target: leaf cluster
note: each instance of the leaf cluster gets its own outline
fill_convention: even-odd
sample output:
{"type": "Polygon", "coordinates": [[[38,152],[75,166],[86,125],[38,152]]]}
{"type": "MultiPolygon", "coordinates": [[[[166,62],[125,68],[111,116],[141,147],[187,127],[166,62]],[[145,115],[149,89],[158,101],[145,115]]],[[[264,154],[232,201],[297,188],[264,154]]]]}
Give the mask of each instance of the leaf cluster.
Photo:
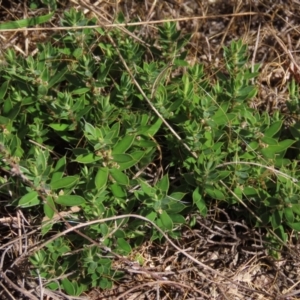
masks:
{"type": "MultiPolygon", "coordinates": [[[[174,238],[180,235],[180,228],[189,212],[196,211],[205,216],[212,203],[238,206],[235,218],[272,230],[281,241],[286,242],[288,227],[300,231],[300,213],[298,157],[299,123],[285,129],[283,116],[277,113],[272,116],[250,108],[249,103],[256,95],[258,89],[250,83],[258,74],[259,66],[255,66],[253,72],[248,63],[247,47],[239,40],[224,49],[225,71],[217,71],[214,79],[209,78],[201,64],[189,65],[186,60],[185,46],[189,39],[176,30],[175,23],[166,23],[160,27],[158,45],[148,48],[116,29],[106,32],[101,29],[78,29],[55,35],[50,43],[39,45],[38,53],[33,57],[22,58],[9,49],[5,54],[5,61],[0,70],[0,141],[1,193],[6,196],[9,205],[20,207],[45,219],[41,233],[46,237],[52,232],[59,230],[56,221],[59,214],[75,207],[81,207],[65,218],[71,224],[132,213],[147,217],[174,238]],[[132,80],[133,76],[154,106],[197,156],[191,155],[163,125],[163,121],[150,108],[132,80]],[[117,43],[118,50],[107,40],[107,34],[117,43]],[[122,63],[120,52],[130,70],[130,75],[122,63]]],[[[87,246],[80,236],[69,234],[50,243],[31,257],[31,261],[52,289],[62,288],[71,295],[79,295],[91,286],[109,287],[123,274],[114,270],[110,256],[95,246],[87,246]],[[54,280],[64,274],[71,274],[67,279],[54,280]]],[[[84,234],[116,253],[126,255],[147,239],[162,239],[161,234],[149,228],[140,220],[126,219],[89,226],[84,229],[84,234]]],[[[87,20],[81,12],[67,10],[61,22],[62,26],[80,26],[96,24],[95,20],[87,20]]],[[[298,89],[291,83],[291,109],[297,109],[298,89]]]]}

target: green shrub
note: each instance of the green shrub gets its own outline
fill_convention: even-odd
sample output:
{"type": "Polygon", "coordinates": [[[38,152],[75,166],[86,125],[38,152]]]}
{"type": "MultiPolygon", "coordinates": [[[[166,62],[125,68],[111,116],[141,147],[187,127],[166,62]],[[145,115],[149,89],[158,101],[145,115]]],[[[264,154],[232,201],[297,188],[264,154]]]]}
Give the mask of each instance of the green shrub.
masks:
{"type": "MultiPolygon", "coordinates": [[[[247,48],[241,41],[233,42],[224,52],[226,71],[217,73],[215,78],[211,80],[200,63],[190,67],[185,60],[187,52],[183,50],[189,38],[176,31],[174,23],[165,23],[159,30],[158,46],[150,49],[115,29],[107,33],[100,29],[70,30],[63,35],[54,35],[52,43],[40,45],[36,56],[23,58],[8,50],[0,70],[0,123],[1,127],[0,140],[1,169],[10,176],[1,177],[2,193],[13,196],[10,205],[22,207],[34,215],[42,214],[50,221],[43,223],[42,235],[50,236],[50,230],[56,230],[57,212],[67,212],[69,207],[81,207],[66,220],[71,224],[132,213],[147,217],[174,238],[180,235],[180,225],[184,224],[187,213],[197,209],[204,217],[211,203],[225,203],[229,209],[233,205],[241,208],[235,212],[235,219],[244,218],[250,224],[274,230],[269,239],[273,241],[276,252],[281,247],[274,235],[286,242],[288,228],[300,230],[300,207],[297,158],[299,133],[299,123],[295,123],[289,130],[284,127],[284,115],[276,112],[273,116],[250,108],[249,103],[256,95],[256,88],[249,82],[258,75],[259,66],[255,66],[254,74],[248,64],[247,48]],[[153,105],[168,123],[182,138],[181,143],[150,107],[135,84],[133,77],[140,86],[153,105]],[[126,60],[130,74],[124,66],[117,51],[126,60]],[[156,173],[144,170],[152,165],[157,167],[156,173]],[[116,42],[118,50],[109,42],[108,35],[116,42]],[[149,182],[149,176],[155,177],[149,182]]],[[[110,256],[101,248],[87,245],[80,235],[68,234],[49,243],[30,258],[31,263],[48,282],[48,288],[57,289],[61,286],[68,294],[79,295],[91,286],[110,288],[114,280],[121,278],[123,274],[114,270],[110,256]],[[54,279],[64,274],[72,274],[59,281],[54,279]]],[[[105,248],[121,255],[128,255],[133,248],[149,238],[154,239],[163,238],[160,233],[148,227],[142,220],[126,219],[91,225],[83,230],[84,235],[101,242],[105,248]]],[[[94,25],[96,20],[86,20],[82,13],[73,10],[64,13],[63,26],[94,25]]],[[[298,90],[291,84],[291,109],[297,109],[298,90]]]]}

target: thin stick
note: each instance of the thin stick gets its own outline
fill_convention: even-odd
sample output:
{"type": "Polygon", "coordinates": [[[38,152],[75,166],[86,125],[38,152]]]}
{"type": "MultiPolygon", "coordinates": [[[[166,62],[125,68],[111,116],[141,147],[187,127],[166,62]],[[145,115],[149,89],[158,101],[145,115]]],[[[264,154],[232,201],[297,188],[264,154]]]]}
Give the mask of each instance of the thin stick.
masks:
{"type": "MultiPolygon", "coordinates": [[[[93,25],[85,26],[79,26],[57,27],[45,27],[29,28],[5,29],[0,29],[0,32],[19,31],[47,31],[64,30],[68,31],[69,30],[86,29],[88,28],[93,29],[104,27],[102,26],[109,28],[137,26],[156,24],[160,24],[168,22],[177,22],[190,20],[211,19],[217,18],[236,17],[240,17],[252,15],[257,15],[258,13],[252,12],[248,12],[246,13],[217,15],[207,16],[184,17],[172,19],[160,20],[149,21],[139,22],[126,23],[110,24],[93,25]]],[[[263,14],[259,13],[259,14],[269,16],[268,14],[263,14]]]]}

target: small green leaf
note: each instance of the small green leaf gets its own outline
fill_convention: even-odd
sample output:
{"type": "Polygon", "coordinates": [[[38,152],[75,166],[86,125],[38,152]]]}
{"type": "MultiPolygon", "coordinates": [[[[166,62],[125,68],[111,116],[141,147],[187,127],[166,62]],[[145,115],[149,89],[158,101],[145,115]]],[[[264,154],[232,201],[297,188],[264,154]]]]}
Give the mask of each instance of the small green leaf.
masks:
{"type": "Polygon", "coordinates": [[[265,206],[276,208],[280,203],[278,198],[274,197],[266,197],[264,201],[265,206]]]}
{"type": "Polygon", "coordinates": [[[229,176],[232,172],[228,171],[218,171],[218,177],[217,175],[218,180],[223,180],[229,176]]]}
{"type": "Polygon", "coordinates": [[[9,83],[9,81],[6,81],[1,85],[0,90],[0,104],[4,99],[4,97],[7,91],[9,83]]]}
{"type": "Polygon", "coordinates": [[[116,122],[111,128],[111,131],[114,132],[114,133],[111,138],[112,138],[112,139],[117,137],[119,136],[120,128],[120,122],[116,122]]]}
{"type": "Polygon", "coordinates": [[[286,219],[289,223],[293,223],[295,219],[293,211],[290,207],[285,207],[283,211],[284,215],[286,219]]]}
{"type": "Polygon", "coordinates": [[[83,87],[85,88],[81,88],[74,90],[73,90],[71,94],[74,95],[79,95],[84,94],[90,91],[90,88],[83,87]]]}
{"type": "Polygon", "coordinates": [[[257,149],[259,145],[259,143],[255,141],[252,142],[251,141],[248,145],[247,143],[247,151],[253,151],[257,149]]]}
{"type": "Polygon", "coordinates": [[[154,211],[150,212],[146,217],[148,219],[153,222],[154,222],[157,217],[157,213],[154,211]]]}
{"type": "Polygon", "coordinates": [[[269,211],[267,211],[259,215],[260,219],[262,220],[263,226],[267,226],[265,225],[269,224],[270,220],[270,215],[269,211]]]}
{"type": "Polygon", "coordinates": [[[276,145],[272,145],[265,148],[261,150],[262,154],[267,158],[274,158],[274,154],[282,152],[288,149],[291,145],[295,143],[295,140],[293,140],[287,139],[280,142],[276,145]]]}
{"type": "MultiPolygon", "coordinates": [[[[166,211],[167,212],[171,214],[171,213],[173,214],[181,212],[182,210],[186,208],[186,207],[187,206],[182,203],[177,201],[173,201],[172,202],[173,198],[169,198],[172,200],[168,201],[171,202],[167,204],[168,208],[165,209],[166,211]]],[[[168,199],[169,197],[169,196],[167,197],[168,199]]]]}
{"type": "Polygon", "coordinates": [[[75,296],[80,296],[83,292],[83,291],[87,289],[86,285],[85,285],[80,284],[79,286],[77,282],[74,282],[75,292],[75,296]]]}
{"type": "Polygon", "coordinates": [[[173,228],[173,222],[171,218],[170,217],[167,212],[163,211],[160,215],[159,217],[162,223],[165,228],[165,229],[170,230],[174,229],[173,228]]]}
{"type": "Polygon", "coordinates": [[[124,163],[128,163],[133,161],[133,157],[132,159],[131,155],[127,154],[116,154],[113,156],[113,160],[118,163],[120,164],[124,163]]]}
{"type": "Polygon", "coordinates": [[[64,131],[68,130],[69,126],[69,124],[57,123],[53,123],[49,124],[49,126],[50,127],[56,131],[64,131]]]}
{"type": "Polygon", "coordinates": [[[63,288],[68,295],[70,295],[74,296],[76,294],[75,292],[75,288],[72,282],[71,282],[66,278],[65,278],[61,280],[63,288]]]}
{"type": "Polygon", "coordinates": [[[50,186],[53,182],[57,181],[63,177],[66,163],[66,157],[64,156],[65,157],[60,158],[57,162],[55,166],[54,171],[52,175],[50,186]]]}
{"type": "Polygon", "coordinates": [[[83,54],[83,49],[81,48],[76,48],[73,52],[73,56],[77,59],[79,59],[83,54]]]}
{"type": "Polygon", "coordinates": [[[52,228],[53,227],[53,223],[51,222],[44,222],[46,223],[42,224],[41,232],[43,236],[49,232],[52,228]]]}
{"type": "Polygon", "coordinates": [[[145,140],[141,138],[141,139],[137,141],[136,139],[135,144],[135,145],[139,147],[146,148],[153,148],[157,146],[158,145],[154,142],[149,140],[145,140]]]}
{"type": "Polygon", "coordinates": [[[100,225],[101,233],[105,238],[106,234],[107,236],[109,232],[109,228],[107,224],[103,223],[101,224],[100,225]]]}
{"type": "Polygon", "coordinates": [[[149,186],[151,185],[147,183],[147,182],[143,180],[139,180],[140,186],[141,186],[141,190],[147,195],[151,197],[153,197],[155,195],[156,191],[153,187],[149,186]]]}
{"type": "Polygon", "coordinates": [[[298,232],[300,232],[300,222],[295,222],[297,223],[288,223],[288,226],[293,229],[297,231],[298,232]]]}
{"type": "Polygon", "coordinates": [[[189,63],[187,61],[179,59],[175,59],[174,61],[174,65],[178,67],[189,67],[189,63]]]}
{"type": "Polygon", "coordinates": [[[81,154],[76,157],[75,161],[83,164],[87,164],[95,162],[103,158],[99,157],[101,156],[97,156],[93,153],[90,153],[86,155],[81,154]]]}
{"type": "Polygon", "coordinates": [[[68,68],[63,66],[65,65],[64,63],[59,66],[59,71],[56,72],[55,75],[51,76],[51,77],[48,83],[48,89],[52,88],[54,85],[64,80],[65,76],[65,75],[68,71],[68,68]]]}
{"type": "Polygon", "coordinates": [[[178,214],[169,214],[170,218],[172,219],[173,223],[178,224],[185,224],[186,222],[185,218],[182,215],[178,214]]]}
{"type": "Polygon", "coordinates": [[[146,132],[143,132],[143,134],[147,135],[154,136],[160,128],[162,124],[162,121],[159,117],[155,122],[155,123],[151,125],[149,129],[148,128],[146,132]]]}
{"type": "Polygon", "coordinates": [[[135,162],[136,163],[137,163],[142,159],[145,154],[145,152],[143,151],[138,151],[131,153],[131,156],[135,162]]]}
{"type": "Polygon", "coordinates": [[[245,196],[250,197],[256,196],[258,192],[257,191],[257,190],[251,187],[244,187],[244,189],[242,191],[245,196]]]}
{"type": "Polygon", "coordinates": [[[80,205],[85,203],[85,199],[80,196],[74,195],[61,195],[60,197],[59,195],[57,199],[55,199],[55,202],[61,205],[68,206],[75,206],[80,205]]]}
{"type": "Polygon", "coordinates": [[[199,189],[198,187],[194,190],[193,195],[193,202],[198,208],[201,215],[206,216],[207,212],[207,208],[206,204],[199,191],[199,189]]]}
{"type": "Polygon", "coordinates": [[[85,132],[91,135],[95,138],[97,137],[97,135],[96,128],[91,124],[87,122],[85,122],[85,132]]]}
{"type": "Polygon", "coordinates": [[[300,204],[292,204],[292,207],[291,208],[294,213],[298,215],[300,215],[300,204]]]}
{"type": "Polygon", "coordinates": [[[277,139],[266,136],[265,136],[261,138],[261,140],[263,143],[268,145],[269,146],[276,146],[278,143],[277,139]]]}
{"type": "MultiPolygon", "coordinates": [[[[21,110],[21,104],[19,103],[15,105],[14,106],[9,112],[6,116],[7,117],[11,120],[14,120],[19,114],[21,110]]],[[[9,101],[4,101],[4,104],[8,102],[9,101]]]]}
{"type": "Polygon", "coordinates": [[[125,191],[124,191],[123,187],[118,184],[115,183],[110,185],[111,190],[114,196],[118,198],[125,198],[127,196],[125,191]]]}
{"type": "Polygon", "coordinates": [[[264,135],[267,137],[272,137],[281,129],[283,122],[283,121],[279,120],[281,121],[277,121],[272,124],[271,125],[271,126],[264,131],[264,135]]]}
{"type": "Polygon", "coordinates": [[[156,186],[157,188],[164,192],[167,192],[169,188],[169,178],[167,174],[156,184],[156,186]]]}
{"type": "Polygon", "coordinates": [[[118,252],[124,255],[127,255],[131,253],[132,249],[129,243],[123,238],[118,238],[117,241],[118,248],[118,252]]]}
{"type": "Polygon", "coordinates": [[[133,143],[135,139],[135,135],[127,135],[113,147],[112,154],[122,154],[126,153],[126,151],[130,148],[133,143]]]}
{"type": "Polygon", "coordinates": [[[51,196],[47,196],[47,201],[48,202],[44,203],[44,212],[46,216],[50,219],[52,219],[53,216],[55,212],[55,204],[52,197],[51,196]]]}
{"type": "Polygon", "coordinates": [[[105,277],[102,277],[100,281],[99,287],[104,290],[107,289],[105,290],[111,289],[113,284],[112,285],[112,281],[105,277]]]}
{"type": "Polygon", "coordinates": [[[120,168],[118,169],[122,171],[131,167],[137,164],[139,161],[145,154],[145,152],[143,151],[137,151],[128,155],[130,154],[118,154],[114,155],[114,160],[119,163],[120,168]]]}
{"type": "Polygon", "coordinates": [[[179,192],[175,192],[173,193],[169,196],[168,197],[174,200],[174,199],[179,201],[183,199],[182,198],[187,194],[185,193],[179,192]]]}
{"type": "Polygon", "coordinates": [[[98,171],[95,178],[95,184],[98,190],[104,189],[106,186],[109,172],[108,168],[103,167],[98,170],[98,171]]]}
{"type": "Polygon", "coordinates": [[[2,116],[0,116],[0,124],[3,125],[7,125],[12,121],[10,119],[2,116]]]}
{"type": "Polygon", "coordinates": [[[225,113],[221,114],[220,113],[216,114],[212,117],[213,121],[217,124],[215,125],[219,125],[219,126],[227,124],[229,120],[228,119],[227,114],[225,113]]]}
{"type": "Polygon", "coordinates": [[[287,240],[288,236],[284,230],[283,226],[281,225],[275,230],[275,234],[285,243],[287,240]]]}
{"type": "Polygon", "coordinates": [[[115,169],[109,169],[110,174],[112,177],[116,182],[117,183],[121,185],[127,185],[125,186],[129,185],[129,179],[126,174],[125,174],[121,171],[118,169],[113,168],[115,169]]]}
{"type": "Polygon", "coordinates": [[[75,186],[79,179],[79,177],[77,176],[66,176],[68,177],[64,177],[56,181],[51,183],[51,189],[55,190],[60,189],[69,189],[75,186]]]}
{"type": "Polygon", "coordinates": [[[275,210],[273,214],[272,212],[271,219],[271,224],[274,230],[278,228],[281,224],[282,218],[282,211],[280,211],[276,210],[276,212],[275,210]]]}
{"type": "Polygon", "coordinates": [[[23,208],[31,207],[39,204],[40,202],[38,198],[38,193],[35,191],[31,191],[22,197],[19,201],[18,205],[23,208]]]}
{"type": "Polygon", "coordinates": [[[180,98],[178,99],[174,102],[172,103],[168,109],[169,112],[175,111],[177,109],[181,106],[184,101],[184,98],[180,98]]]}
{"type": "Polygon", "coordinates": [[[47,87],[43,85],[39,85],[38,88],[38,94],[41,98],[41,96],[46,96],[48,92],[48,87],[47,87]]]}
{"type": "Polygon", "coordinates": [[[218,190],[220,189],[210,187],[206,187],[205,190],[206,193],[212,198],[218,200],[225,200],[225,196],[222,191],[218,190]]]}
{"type": "Polygon", "coordinates": [[[45,284],[47,285],[45,286],[51,290],[58,290],[60,287],[58,282],[50,282],[49,284],[45,284]]]}
{"type": "Polygon", "coordinates": [[[253,98],[256,94],[257,93],[257,89],[253,86],[244,86],[237,92],[237,96],[238,100],[243,101],[247,99],[249,99],[253,98]]]}

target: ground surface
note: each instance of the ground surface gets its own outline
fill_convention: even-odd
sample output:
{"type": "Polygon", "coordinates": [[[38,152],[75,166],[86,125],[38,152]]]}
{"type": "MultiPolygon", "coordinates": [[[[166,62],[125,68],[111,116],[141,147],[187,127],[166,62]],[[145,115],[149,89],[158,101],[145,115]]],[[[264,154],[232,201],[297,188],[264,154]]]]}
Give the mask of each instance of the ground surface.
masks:
{"type": "MultiPolygon", "coordinates": [[[[137,253],[144,258],[144,268],[116,265],[119,269],[126,268],[127,276],[110,291],[93,290],[79,299],[250,299],[300,299],[300,275],[299,244],[291,237],[289,247],[283,249],[281,260],[276,261],[266,253],[262,238],[264,233],[248,227],[242,222],[231,221],[229,213],[213,206],[206,220],[196,215],[197,224],[194,229],[184,228],[182,238],[177,244],[197,260],[216,271],[216,274],[189,259],[168,243],[161,245],[149,243],[134,251],[133,258],[137,253]]],[[[128,21],[138,17],[140,21],[150,21],[182,18],[177,24],[178,28],[193,34],[189,49],[189,63],[200,62],[204,64],[209,75],[210,66],[217,66],[222,69],[222,45],[227,45],[233,40],[241,39],[248,44],[253,62],[262,64],[258,81],[259,93],[250,105],[259,109],[268,110],[270,114],[277,110],[285,111],[285,102],[287,98],[287,83],[293,77],[300,85],[300,53],[300,2],[296,0],[250,0],[240,1],[177,0],[159,1],[148,0],[94,1],[89,2],[77,0],[60,5],[60,12],[69,7],[83,10],[87,16],[95,16],[104,23],[112,21],[121,9],[128,21]]],[[[16,241],[10,249],[8,243],[15,241],[23,231],[5,218],[10,218],[26,226],[26,218],[19,212],[11,212],[2,210],[1,215],[1,225],[0,251],[5,257],[5,265],[10,265],[22,252],[16,241]]],[[[12,47],[21,55],[33,55],[36,50],[36,43],[49,39],[50,32],[46,31],[38,34],[34,32],[0,32],[0,51],[12,47]]],[[[44,13],[42,11],[30,11],[26,4],[2,0],[0,4],[0,21],[13,20],[44,13]]],[[[18,267],[11,270],[15,272],[17,279],[15,283],[22,290],[26,289],[34,298],[33,291],[36,287],[36,282],[30,281],[25,284],[27,274],[18,267]]],[[[17,292],[15,287],[10,287],[0,280],[0,299],[28,299],[23,295],[17,292]]],[[[139,37],[157,34],[154,25],[149,23],[141,26],[139,37]]],[[[46,290],[44,299],[74,299],[57,293],[51,295],[46,290]]],[[[298,116],[287,116],[287,124],[298,116]]],[[[59,19],[59,10],[55,18],[59,19]]]]}

